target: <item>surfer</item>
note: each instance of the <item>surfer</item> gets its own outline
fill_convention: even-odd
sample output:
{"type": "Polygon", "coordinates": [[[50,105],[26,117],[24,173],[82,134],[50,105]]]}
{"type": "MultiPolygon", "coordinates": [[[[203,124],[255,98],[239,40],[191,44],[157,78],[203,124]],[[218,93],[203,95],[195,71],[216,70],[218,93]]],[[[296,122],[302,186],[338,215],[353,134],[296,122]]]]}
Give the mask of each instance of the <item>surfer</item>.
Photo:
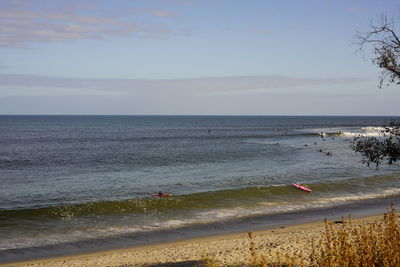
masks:
{"type": "Polygon", "coordinates": [[[160,191],[156,194],[152,196],[156,196],[161,198],[165,198],[173,196],[172,194],[165,194],[161,191],[160,191]]]}

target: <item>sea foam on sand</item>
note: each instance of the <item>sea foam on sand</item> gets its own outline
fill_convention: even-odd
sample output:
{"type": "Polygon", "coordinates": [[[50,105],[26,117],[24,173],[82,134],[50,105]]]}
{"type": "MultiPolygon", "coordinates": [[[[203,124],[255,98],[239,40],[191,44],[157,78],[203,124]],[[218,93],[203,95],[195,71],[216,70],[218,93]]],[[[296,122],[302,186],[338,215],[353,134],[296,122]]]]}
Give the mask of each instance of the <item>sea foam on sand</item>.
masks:
{"type": "MultiPolygon", "coordinates": [[[[189,266],[194,266],[206,258],[212,259],[223,265],[246,263],[250,262],[250,253],[249,249],[250,241],[246,232],[238,234],[222,235],[168,243],[114,250],[78,255],[6,264],[1,266],[95,266],[141,266],[163,264],[168,263],[187,262],[189,266]]],[[[268,257],[277,253],[290,255],[299,254],[308,255],[311,249],[311,242],[317,243],[319,239],[323,236],[324,228],[324,222],[315,222],[296,225],[269,230],[257,231],[253,233],[253,240],[257,253],[266,255],[268,257]]],[[[382,216],[371,216],[352,220],[365,223],[381,220],[382,216]]]]}

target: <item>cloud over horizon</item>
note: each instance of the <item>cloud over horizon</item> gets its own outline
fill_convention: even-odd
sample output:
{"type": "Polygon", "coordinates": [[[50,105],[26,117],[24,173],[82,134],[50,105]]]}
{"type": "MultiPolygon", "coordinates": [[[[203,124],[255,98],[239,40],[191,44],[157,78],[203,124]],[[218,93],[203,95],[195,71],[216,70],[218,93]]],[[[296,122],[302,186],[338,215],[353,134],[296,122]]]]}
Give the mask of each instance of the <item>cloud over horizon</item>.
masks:
{"type": "Polygon", "coordinates": [[[207,77],[186,79],[102,79],[80,78],[69,78],[33,75],[0,74],[0,86],[4,88],[7,86],[26,87],[35,87],[38,91],[41,88],[72,88],[77,89],[109,91],[111,92],[120,91],[128,92],[138,90],[167,90],[190,91],[200,93],[241,92],[263,89],[273,89],[312,86],[319,86],[361,83],[368,81],[368,79],[356,77],[328,78],[298,78],[274,75],[256,76],[207,77]]]}

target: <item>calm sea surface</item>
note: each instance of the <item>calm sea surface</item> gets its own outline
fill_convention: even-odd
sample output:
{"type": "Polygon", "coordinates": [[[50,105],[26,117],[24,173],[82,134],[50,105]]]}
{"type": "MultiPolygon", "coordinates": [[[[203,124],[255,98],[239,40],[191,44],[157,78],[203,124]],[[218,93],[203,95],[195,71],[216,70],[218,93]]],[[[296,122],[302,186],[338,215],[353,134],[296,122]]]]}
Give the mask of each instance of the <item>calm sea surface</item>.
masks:
{"type": "Polygon", "coordinates": [[[400,165],[384,166],[378,170],[361,164],[361,158],[349,148],[350,141],[356,133],[364,131],[372,135],[377,134],[378,127],[400,118],[378,117],[260,117],[132,116],[0,116],[0,250],[39,246],[169,228],[191,224],[207,223],[260,214],[272,214],[342,205],[347,203],[400,195],[400,165]],[[296,182],[308,185],[313,189],[313,193],[306,193],[289,185],[296,182]],[[175,196],[168,198],[153,197],[159,190],[175,196]]]}

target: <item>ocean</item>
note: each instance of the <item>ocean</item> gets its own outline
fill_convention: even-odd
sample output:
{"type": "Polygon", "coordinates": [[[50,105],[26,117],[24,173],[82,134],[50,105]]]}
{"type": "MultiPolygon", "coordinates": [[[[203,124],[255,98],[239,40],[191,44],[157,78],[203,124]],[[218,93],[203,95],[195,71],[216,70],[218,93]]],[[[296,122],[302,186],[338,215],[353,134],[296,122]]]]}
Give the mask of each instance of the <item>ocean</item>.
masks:
{"type": "Polygon", "coordinates": [[[400,164],[367,167],[361,163],[361,157],[350,149],[351,140],[358,133],[376,135],[381,126],[400,119],[400,117],[328,117],[286,116],[0,116],[0,253],[26,249],[140,234],[224,222],[257,216],[282,216],[295,212],[326,209],[356,203],[374,202],[387,198],[400,196],[400,164]],[[295,188],[290,183],[302,183],[314,190],[308,193],[295,188]],[[154,196],[159,191],[174,196],[165,198],[154,196]]]}

